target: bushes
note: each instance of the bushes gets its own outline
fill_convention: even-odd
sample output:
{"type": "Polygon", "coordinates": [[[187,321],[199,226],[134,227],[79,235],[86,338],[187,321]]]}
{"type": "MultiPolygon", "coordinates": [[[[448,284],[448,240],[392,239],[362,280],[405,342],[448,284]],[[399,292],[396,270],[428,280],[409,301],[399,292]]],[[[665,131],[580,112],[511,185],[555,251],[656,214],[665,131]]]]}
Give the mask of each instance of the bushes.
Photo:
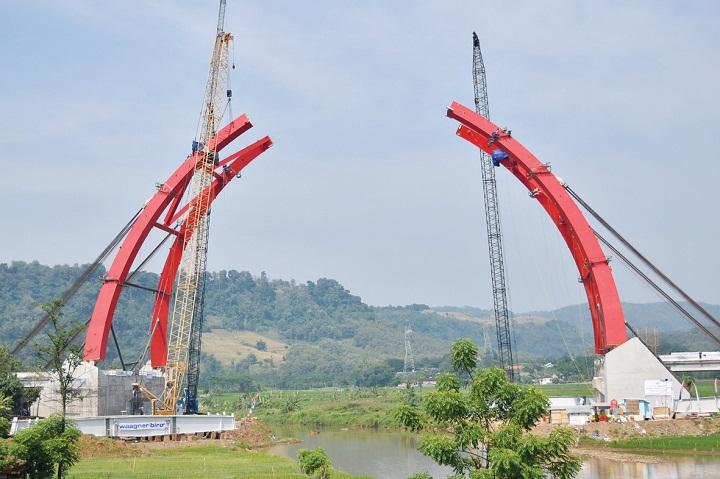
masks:
{"type": "Polygon", "coordinates": [[[62,464],[65,471],[79,460],[78,441],[81,435],[79,430],[71,423],[64,422],[60,416],[53,416],[17,433],[5,445],[0,467],[9,467],[23,471],[34,479],[49,479],[54,477],[57,466],[62,464]]]}
{"type": "Polygon", "coordinates": [[[0,417],[0,438],[3,438],[8,437],[10,430],[11,425],[11,421],[7,418],[5,417],[0,417]]]}
{"type": "Polygon", "coordinates": [[[301,471],[305,474],[320,479],[324,479],[328,478],[331,470],[331,462],[329,457],[323,448],[314,448],[316,449],[310,450],[302,449],[298,451],[298,457],[301,471]]]}

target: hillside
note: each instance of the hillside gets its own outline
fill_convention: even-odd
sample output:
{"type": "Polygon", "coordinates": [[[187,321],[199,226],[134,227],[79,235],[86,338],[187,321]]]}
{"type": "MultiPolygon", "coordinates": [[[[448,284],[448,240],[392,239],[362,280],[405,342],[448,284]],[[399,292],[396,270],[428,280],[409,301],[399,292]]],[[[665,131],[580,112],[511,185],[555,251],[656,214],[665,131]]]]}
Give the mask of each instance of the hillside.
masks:
{"type": "MultiPolygon", "coordinates": [[[[385,377],[402,368],[404,352],[404,327],[408,322],[413,330],[413,349],[417,367],[443,367],[447,363],[446,353],[451,342],[459,337],[470,337],[479,344],[487,362],[491,363],[495,335],[490,311],[471,307],[371,306],[349,292],[338,281],[323,278],[305,283],[268,278],[264,272],[256,278],[248,272],[221,271],[208,273],[206,292],[203,379],[216,385],[231,385],[235,381],[258,382],[277,387],[299,387],[349,384],[367,377],[385,377]]],[[[40,315],[39,303],[56,297],[81,273],[81,266],[46,266],[35,263],[0,264],[0,343],[10,346],[20,338],[40,315]]],[[[515,315],[514,326],[517,353],[521,360],[533,362],[591,353],[592,337],[588,311],[585,305],[575,305],[552,311],[537,311],[515,315]]],[[[660,350],[707,349],[712,347],[668,306],[662,303],[625,305],[628,319],[637,329],[656,328],[672,334],[660,334],[660,350]]],[[[153,297],[145,291],[127,287],[120,300],[114,325],[126,362],[137,358],[148,340],[148,319],[153,297]]],[[[85,285],[65,309],[66,318],[81,321],[88,319],[100,281],[85,285]]],[[[133,281],[152,288],[158,279],[155,273],[140,273],[133,281]]],[[[108,347],[108,364],[117,364],[115,350],[108,347]]],[[[717,314],[720,306],[708,306],[717,314]]]]}

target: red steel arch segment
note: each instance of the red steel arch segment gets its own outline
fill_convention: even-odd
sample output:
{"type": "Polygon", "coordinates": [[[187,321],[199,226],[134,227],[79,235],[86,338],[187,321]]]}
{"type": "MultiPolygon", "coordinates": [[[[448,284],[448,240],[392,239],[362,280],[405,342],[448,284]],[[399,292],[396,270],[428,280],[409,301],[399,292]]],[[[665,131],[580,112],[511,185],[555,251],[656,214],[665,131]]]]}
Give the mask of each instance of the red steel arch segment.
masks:
{"type": "Polygon", "coordinates": [[[459,103],[454,102],[448,107],[447,116],[460,122],[457,134],[490,155],[494,152],[505,158],[498,162],[505,167],[528,188],[531,196],[538,200],[558,229],[566,243],[574,259],[586,292],[593,325],[595,352],[601,354],[628,341],[624,317],[618,291],[607,259],[586,219],[556,176],[550,172],[548,166],[542,163],[508,133],[502,130],[485,118],[459,103]]]}
{"type": "MultiPolygon", "coordinates": [[[[166,366],[167,356],[167,326],[170,300],[181,259],[188,241],[192,236],[195,228],[188,224],[187,217],[197,217],[193,213],[186,217],[179,229],[180,234],[177,235],[169,251],[159,279],[155,299],[150,330],[152,336],[150,340],[150,359],[153,368],[166,366]]],[[[272,140],[267,136],[226,158],[218,166],[223,169],[218,173],[209,187],[210,193],[208,208],[227,184],[237,177],[246,166],[258,156],[272,146],[272,140]]],[[[197,203],[195,198],[175,214],[170,222],[173,223],[178,219],[190,208],[194,208],[197,203]]]]}
{"type": "MultiPolygon", "coordinates": [[[[108,335],[116,306],[131,267],[142,245],[154,227],[167,231],[176,232],[171,228],[169,220],[178,205],[197,163],[200,159],[200,154],[196,152],[184,161],[163,184],[159,185],[158,190],[148,201],[124,239],[105,277],[97,298],[87,330],[83,356],[84,360],[89,361],[101,360],[105,358],[108,335]],[[158,219],[171,204],[166,220],[159,224],[158,219]]],[[[253,126],[246,115],[241,115],[216,133],[208,142],[209,147],[214,147],[218,152],[253,126]]]]}

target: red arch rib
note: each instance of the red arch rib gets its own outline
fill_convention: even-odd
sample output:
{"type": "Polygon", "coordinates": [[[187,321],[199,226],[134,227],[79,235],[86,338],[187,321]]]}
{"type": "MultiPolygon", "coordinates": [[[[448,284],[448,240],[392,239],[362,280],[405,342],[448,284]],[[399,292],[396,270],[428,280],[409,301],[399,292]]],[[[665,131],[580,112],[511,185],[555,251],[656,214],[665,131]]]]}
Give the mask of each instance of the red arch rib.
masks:
{"type": "MultiPolygon", "coordinates": [[[[167,357],[167,326],[170,300],[180,262],[186,246],[194,231],[187,221],[187,217],[196,217],[198,216],[190,213],[183,222],[171,247],[159,279],[152,316],[150,350],[150,356],[152,367],[162,367],[166,365],[167,357]]],[[[226,185],[234,179],[242,170],[246,166],[258,156],[272,146],[272,140],[267,136],[226,158],[217,166],[222,167],[221,172],[217,174],[210,186],[210,201],[205,210],[209,207],[226,185]]],[[[184,212],[196,205],[195,198],[173,216],[171,223],[173,223],[182,216],[184,212]]]]}
{"type": "Polygon", "coordinates": [[[459,122],[458,135],[489,154],[499,150],[507,154],[509,158],[499,162],[504,166],[527,187],[531,195],[539,201],[558,229],[571,252],[585,289],[592,318],[596,353],[601,354],[627,341],[627,333],[621,304],[616,285],[607,259],[586,219],[556,176],[515,139],[485,118],[457,102],[453,102],[448,108],[447,116],[459,122]]]}
{"type": "MultiPolygon", "coordinates": [[[[84,349],[84,359],[88,361],[105,359],[108,334],[118,300],[130,269],[142,245],[154,226],[167,231],[172,231],[169,220],[158,224],[158,219],[172,202],[167,216],[170,217],[173,209],[177,207],[196,165],[200,157],[197,153],[188,157],[163,184],[159,185],[158,190],[147,203],[124,239],[105,278],[97,298],[87,331],[84,349]]],[[[208,141],[208,145],[220,151],[252,126],[247,116],[242,115],[220,130],[216,135],[208,141]]]]}

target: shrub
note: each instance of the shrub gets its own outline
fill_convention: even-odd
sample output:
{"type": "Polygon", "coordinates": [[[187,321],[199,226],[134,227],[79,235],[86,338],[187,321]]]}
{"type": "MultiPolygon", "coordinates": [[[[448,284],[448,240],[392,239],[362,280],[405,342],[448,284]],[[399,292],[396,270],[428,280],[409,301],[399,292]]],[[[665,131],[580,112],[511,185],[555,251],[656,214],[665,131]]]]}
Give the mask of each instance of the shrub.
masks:
{"type": "Polygon", "coordinates": [[[328,479],[331,468],[331,461],[324,449],[318,447],[312,450],[307,450],[303,449],[298,451],[298,456],[301,470],[303,473],[318,479],[328,479]]]}

